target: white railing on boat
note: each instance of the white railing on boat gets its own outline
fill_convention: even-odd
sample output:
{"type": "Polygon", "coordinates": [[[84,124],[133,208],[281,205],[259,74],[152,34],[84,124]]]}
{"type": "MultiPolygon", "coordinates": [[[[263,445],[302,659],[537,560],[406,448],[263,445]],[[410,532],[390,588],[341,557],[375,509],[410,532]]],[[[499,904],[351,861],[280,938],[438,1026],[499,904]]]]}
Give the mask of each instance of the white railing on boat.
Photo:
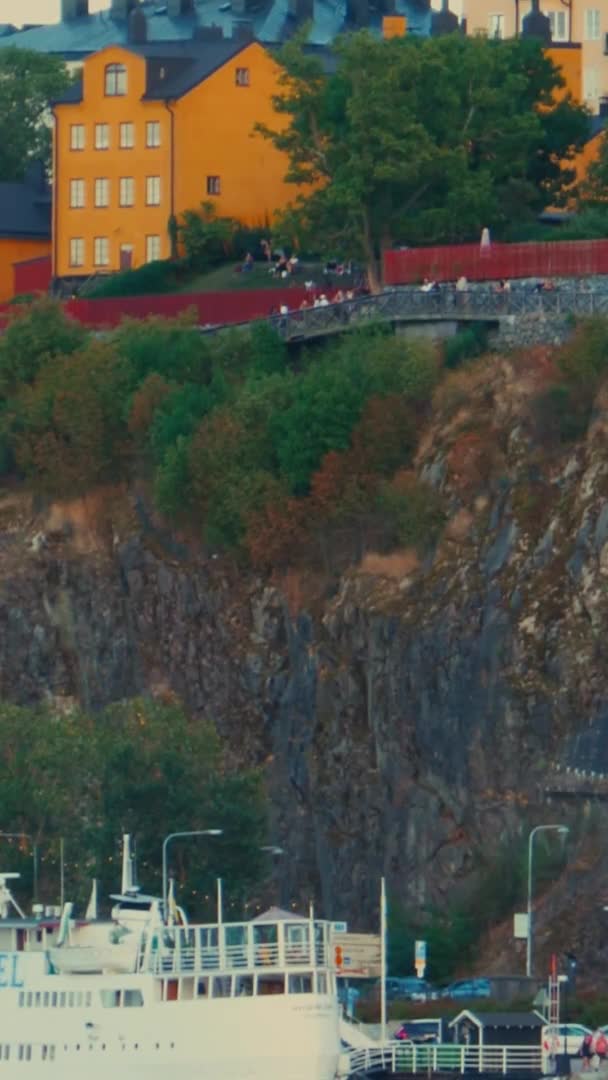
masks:
{"type": "Polygon", "coordinates": [[[342,1077],[362,1075],[374,1071],[400,1073],[461,1072],[494,1073],[504,1075],[511,1073],[525,1073],[541,1075],[543,1066],[541,1046],[478,1046],[451,1044],[422,1045],[394,1041],[386,1044],[344,1052],[339,1073],[342,1077]]]}
{"type": "Polygon", "coordinates": [[[194,973],[199,972],[265,969],[287,969],[328,967],[330,956],[329,928],[326,922],[293,921],[280,922],[177,926],[158,932],[143,956],[143,965],[156,973],[194,973]]]}

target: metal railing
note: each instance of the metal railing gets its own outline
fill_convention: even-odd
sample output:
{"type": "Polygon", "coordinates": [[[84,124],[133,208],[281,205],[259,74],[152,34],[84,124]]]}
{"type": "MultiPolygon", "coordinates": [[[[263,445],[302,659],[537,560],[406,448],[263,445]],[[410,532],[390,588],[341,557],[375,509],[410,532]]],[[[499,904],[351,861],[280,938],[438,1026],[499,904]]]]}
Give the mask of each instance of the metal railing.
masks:
{"type": "Polygon", "coordinates": [[[384,1045],[351,1051],[342,1055],[340,1075],[353,1077],[375,1071],[416,1073],[425,1072],[495,1073],[504,1076],[511,1072],[542,1074],[543,1058],[541,1046],[477,1046],[453,1044],[421,1045],[410,1043],[405,1044],[393,1041],[384,1045]]]}
{"type": "Polygon", "coordinates": [[[223,972],[264,969],[269,971],[303,968],[328,967],[330,955],[328,929],[320,921],[314,924],[293,922],[284,924],[267,923],[259,924],[192,925],[187,927],[174,927],[163,932],[153,946],[149,948],[141,966],[160,974],[223,972]]]}
{"type": "Polygon", "coordinates": [[[442,285],[437,291],[423,292],[418,288],[402,287],[380,293],[316,307],[309,307],[269,317],[268,321],[286,341],[345,331],[349,328],[368,325],[380,321],[499,320],[509,316],[546,318],[554,316],[608,314],[608,288],[593,288],[582,282],[573,283],[563,282],[553,289],[540,291],[532,285],[516,284],[507,292],[498,292],[491,287],[483,285],[472,286],[464,292],[442,285]]]}

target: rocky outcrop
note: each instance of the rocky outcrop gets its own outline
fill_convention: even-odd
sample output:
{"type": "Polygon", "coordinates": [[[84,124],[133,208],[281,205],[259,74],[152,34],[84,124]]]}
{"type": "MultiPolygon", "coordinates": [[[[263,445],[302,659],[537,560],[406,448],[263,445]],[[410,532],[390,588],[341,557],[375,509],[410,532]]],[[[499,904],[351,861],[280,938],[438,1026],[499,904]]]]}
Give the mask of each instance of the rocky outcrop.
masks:
{"type": "Polygon", "coordinates": [[[335,580],[312,583],[302,574],[269,583],[249,576],[222,556],[204,558],[189,545],[159,531],[132,497],[129,517],[102,534],[81,508],[55,506],[52,519],[20,503],[18,513],[5,502],[0,560],[0,694],[17,702],[78,700],[93,709],[119,697],[171,688],[197,713],[214,719],[232,761],[263,764],[273,805],[273,840],[290,851],[280,868],[280,902],[316,896],[326,913],[364,926],[377,910],[378,878],[384,872],[391,891],[410,904],[441,903],[474,880],[479,853],[543,820],[567,820],[579,838],[591,804],[603,815],[602,773],[608,772],[608,666],[605,655],[608,630],[608,396],[601,396],[586,441],[567,448],[539,443],[531,401],[546,375],[549,359],[541,350],[524,359],[491,359],[444,384],[415,465],[420,476],[442,493],[448,520],[439,548],[419,558],[408,552],[368,558],[335,580]]]}

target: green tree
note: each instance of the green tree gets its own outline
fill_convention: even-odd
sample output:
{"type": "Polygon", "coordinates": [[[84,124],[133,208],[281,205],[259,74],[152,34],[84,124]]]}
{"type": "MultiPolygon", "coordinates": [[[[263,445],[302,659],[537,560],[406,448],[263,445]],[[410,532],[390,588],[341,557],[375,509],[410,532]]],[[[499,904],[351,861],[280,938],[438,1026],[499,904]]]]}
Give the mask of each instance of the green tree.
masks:
{"type": "Polygon", "coordinates": [[[200,210],[188,210],[183,213],[182,220],[178,225],[178,234],[184,249],[187,260],[192,267],[198,270],[203,270],[224,260],[231,249],[233,237],[238,228],[238,221],[225,217],[218,217],[216,209],[212,201],[201,202],[200,210]]]}
{"type": "Polygon", "coordinates": [[[0,181],[22,181],[29,162],[40,159],[48,169],[51,162],[51,148],[52,130],[48,122],[48,110],[50,103],[61,95],[69,87],[71,79],[63,61],[57,57],[14,47],[0,49],[0,181]]]}
{"type": "MultiPolygon", "coordinates": [[[[10,322],[5,332],[0,338],[0,396],[10,397],[21,384],[32,382],[46,362],[57,356],[68,355],[83,347],[88,335],[82,325],[67,317],[58,303],[47,298],[43,298],[15,315],[10,322]]],[[[0,94],[2,89],[0,80],[0,94]]]]}
{"type": "Polygon", "coordinates": [[[586,113],[568,97],[556,104],[552,96],[563,81],[538,42],[523,39],[501,42],[455,35],[426,40],[398,39],[379,41],[365,30],[336,42],[336,71],[325,76],[320,61],[303,51],[301,37],[287,44],[279,55],[284,68],[281,92],[274,98],[275,110],[289,121],[281,131],[260,124],[257,129],[288,155],[287,181],[306,186],[281,218],[280,231],[313,247],[321,242],[338,253],[364,259],[372,286],[379,285],[382,252],[394,243],[475,238],[484,225],[498,227],[553,200],[573,177],[561,164],[571,158],[586,136],[586,113]]]}

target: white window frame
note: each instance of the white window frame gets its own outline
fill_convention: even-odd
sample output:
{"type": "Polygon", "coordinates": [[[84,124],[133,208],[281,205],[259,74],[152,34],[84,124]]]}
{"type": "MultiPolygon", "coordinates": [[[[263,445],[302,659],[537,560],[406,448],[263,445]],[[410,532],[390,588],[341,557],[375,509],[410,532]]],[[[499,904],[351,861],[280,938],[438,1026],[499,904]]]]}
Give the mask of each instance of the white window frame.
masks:
{"type": "Polygon", "coordinates": [[[70,149],[73,151],[81,151],[85,149],[85,124],[72,124],[70,127],[70,149]]]}
{"type": "Polygon", "coordinates": [[[85,207],[86,203],[86,197],[85,180],[81,178],[70,179],[70,209],[80,209],[85,207]]]}
{"type": "Polygon", "coordinates": [[[119,183],[119,207],[130,207],[134,206],[135,198],[135,182],[133,177],[121,177],[119,183]]]}
{"type": "Polygon", "coordinates": [[[546,13],[549,18],[551,26],[551,37],[553,42],[567,42],[569,37],[568,12],[565,8],[562,10],[550,10],[546,13]]]}
{"type": "Polygon", "coordinates": [[[81,237],[72,237],[69,242],[69,263],[70,267],[82,267],[84,264],[84,239],[81,237]]]}
{"type": "Polygon", "coordinates": [[[146,176],[146,206],[159,206],[161,203],[161,180],[160,176],[146,176]]]}
{"type": "Polygon", "coordinates": [[[94,265],[97,267],[109,266],[109,241],[108,237],[94,237],[94,265]]]}
{"type": "Polygon", "coordinates": [[[235,70],[235,85],[241,87],[250,87],[250,69],[247,67],[237,67],[235,70]]]}
{"type": "Polygon", "coordinates": [[[495,13],[490,13],[488,17],[488,35],[492,40],[503,39],[505,35],[505,15],[501,12],[497,12],[495,13]]]}
{"type": "Polygon", "coordinates": [[[106,122],[95,123],[95,150],[105,150],[109,149],[110,143],[109,130],[109,126],[106,122]]]}
{"type": "Polygon", "coordinates": [[[119,149],[133,149],[135,145],[135,131],[133,122],[121,122],[119,128],[119,149]]]}
{"type": "Polygon", "coordinates": [[[151,234],[146,236],[146,263],[159,260],[161,257],[161,237],[157,234],[151,234]]]}
{"type": "Polygon", "coordinates": [[[146,148],[158,148],[161,144],[161,140],[160,121],[146,121],[146,148]]]}
{"type": "Polygon", "coordinates": [[[94,206],[97,208],[106,208],[109,206],[110,198],[110,183],[108,178],[103,177],[101,178],[96,178],[94,184],[94,206]]]}
{"type": "Polygon", "coordinates": [[[584,36],[584,40],[589,41],[597,41],[601,40],[601,12],[599,8],[586,8],[584,14],[584,25],[585,31],[584,36]]]}
{"type": "Polygon", "coordinates": [[[128,83],[127,70],[124,64],[117,63],[113,63],[106,66],[104,72],[104,92],[105,96],[126,96],[128,87],[128,83]]]}
{"type": "Polygon", "coordinates": [[[207,195],[215,195],[217,196],[221,194],[221,177],[217,175],[208,175],[206,181],[206,191],[207,195]]]}

